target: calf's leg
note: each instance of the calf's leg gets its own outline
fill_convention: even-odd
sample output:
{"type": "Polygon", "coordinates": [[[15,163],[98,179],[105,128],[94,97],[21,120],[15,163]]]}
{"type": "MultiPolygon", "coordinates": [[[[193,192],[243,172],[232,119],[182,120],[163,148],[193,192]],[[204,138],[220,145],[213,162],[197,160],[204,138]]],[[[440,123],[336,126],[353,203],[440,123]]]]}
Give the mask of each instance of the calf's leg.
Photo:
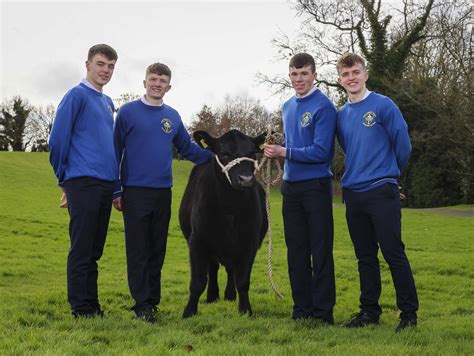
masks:
{"type": "Polygon", "coordinates": [[[227,278],[227,282],[225,290],[224,298],[225,300],[234,301],[236,298],[236,293],[234,275],[234,271],[232,268],[226,267],[227,278]]]}
{"type": "Polygon", "coordinates": [[[190,287],[190,293],[189,297],[188,302],[183,312],[182,318],[188,318],[193,316],[193,315],[197,314],[199,298],[204,291],[207,281],[207,273],[209,266],[209,260],[206,254],[196,245],[194,247],[191,242],[189,246],[190,252],[191,276],[190,287]]]}
{"type": "Polygon", "coordinates": [[[218,275],[219,265],[220,264],[213,261],[212,260],[209,264],[208,272],[208,276],[207,299],[207,303],[211,303],[216,302],[219,298],[218,275]]]}
{"type": "Polygon", "coordinates": [[[252,311],[250,303],[248,294],[250,282],[250,277],[253,260],[255,256],[245,258],[238,266],[235,270],[235,283],[239,297],[239,301],[238,306],[239,313],[244,314],[252,315],[252,311]]]}

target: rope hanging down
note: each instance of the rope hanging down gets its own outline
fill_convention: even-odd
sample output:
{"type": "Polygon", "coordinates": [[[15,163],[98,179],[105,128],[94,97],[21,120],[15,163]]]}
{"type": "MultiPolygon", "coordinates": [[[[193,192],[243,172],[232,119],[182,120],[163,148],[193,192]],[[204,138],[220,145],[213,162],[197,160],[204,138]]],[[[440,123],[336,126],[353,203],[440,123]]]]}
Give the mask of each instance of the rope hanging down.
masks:
{"type": "MultiPolygon", "coordinates": [[[[272,256],[273,245],[271,215],[269,199],[270,191],[270,186],[278,184],[283,174],[280,163],[278,159],[270,159],[264,156],[258,168],[260,179],[264,184],[266,195],[266,208],[268,223],[268,234],[269,238],[268,249],[268,273],[271,286],[276,295],[280,298],[284,298],[279,291],[273,279],[272,256]],[[277,175],[273,180],[271,179],[272,163],[274,161],[277,171],[277,175]]],[[[282,134],[273,132],[269,124],[265,141],[266,144],[281,144],[283,140],[282,134]]]]}
{"type": "MultiPolygon", "coordinates": [[[[222,171],[231,185],[232,183],[229,174],[229,170],[236,165],[237,165],[244,161],[251,161],[254,165],[254,175],[258,170],[261,182],[265,185],[266,199],[266,209],[268,224],[268,234],[269,238],[268,251],[268,273],[271,287],[278,297],[283,298],[282,294],[279,292],[273,279],[272,258],[273,243],[270,205],[269,200],[270,190],[270,186],[278,184],[283,174],[279,160],[270,159],[264,156],[259,165],[256,160],[247,157],[243,157],[235,159],[224,166],[216,154],[215,158],[222,171]],[[272,180],[271,178],[272,162],[275,162],[277,173],[276,177],[272,180]]],[[[266,144],[281,144],[283,140],[282,134],[272,132],[271,126],[268,126],[268,129],[265,141],[266,144]]]]}

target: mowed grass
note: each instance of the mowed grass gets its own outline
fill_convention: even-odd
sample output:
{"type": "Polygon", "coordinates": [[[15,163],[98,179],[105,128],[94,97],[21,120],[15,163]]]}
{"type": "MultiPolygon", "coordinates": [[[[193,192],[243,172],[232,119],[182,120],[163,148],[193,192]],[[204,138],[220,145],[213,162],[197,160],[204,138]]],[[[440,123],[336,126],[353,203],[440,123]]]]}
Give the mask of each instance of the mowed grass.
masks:
{"type": "MultiPolygon", "coordinates": [[[[474,297],[473,218],[429,214],[414,210],[403,210],[403,236],[409,258],[414,272],[420,300],[419,328],[398,334],[394,333],[398,318],[394,291],[388,267],[381,256],[383,291],[380,301],[384,311],[380,326],[348,331],[340,326],[358,307],[359,284],[357,266],[344,217],[344,207],[335,207],[335,255],[337,294],[335,313],[336,327],[323,327],[313,322],[295,322],[290,319],[292,303],[287,270],[281,211],[281,198],[277,189],[271,193],[274,240],[273,266],[275,282],[284,295],[284,299],[278,299],[271,290],[267,274],[267,238],[259,252],[253,269],[250,296],[254,312],[252,317],[238,315],[236,302],[221,301],[209,305],[204,303],[205,295],[201,298],[198,316],[187,320],[180,319],[188,297],[189,269],[187,246],[179,228],[177,217],[178,206],[192,164],[182,161],[174,161],[173,213],[170,228],[167,253],[162,274],[162,298],[158,323],[154,325],[135,320],[129,308],[133,305],[127,284],[122,218],[118,212],[113,213],[104,254],[99,263],[99,288],[100,300],[107,315],[106,319],[76,320],[71,317],[66,294],[66,259],[69,246],[67,211],[58,208],[60,193],[46,154],[0,152],[0,354],[127,354],[146,355],[183,354],[191,350],[196,355],[238,355],[393,354],[474,354],[474,297]]],[[[221,292],[224,287],[224,275],[221,268],[221,292]]]]}

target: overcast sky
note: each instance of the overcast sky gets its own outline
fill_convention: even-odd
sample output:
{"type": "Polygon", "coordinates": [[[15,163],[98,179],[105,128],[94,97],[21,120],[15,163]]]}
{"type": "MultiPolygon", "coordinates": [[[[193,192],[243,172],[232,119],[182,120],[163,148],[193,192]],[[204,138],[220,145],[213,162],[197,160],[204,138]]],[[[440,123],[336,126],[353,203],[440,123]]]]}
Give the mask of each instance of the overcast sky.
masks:
{"type": "Polygon", "coordinates": [[[106,1],[91,2],[53,1],[1,1],[1,101],[19,94],[35,105],[58,104],[65,92],[85,77],[85,61],[89,47],[98,43],[108,43],[117,50],[119,57],[112,80],[103,91],[114,99],[127,92],[142,94],[145,68],[151,63],[160,62],[168,64],[173,71],[172,88],[165,98],[165,102],[177,109],[186,123],[190,122],[192,115],[198,112],[204,103],[215,107],[221,103],[226,94],[235,95],[244,92],[259,100],[270,109],[278,108],[282,98],[278,96],[272,96],[271,89],[256,82],[255,76],[257,72],[272,74],[288,72],[287,62],[275,62],[276,49],[271,45],[271,40],[282,32],[292,36],[301,22],[287,0],[217,1],[144,1],[140,2],[106,1]]]}

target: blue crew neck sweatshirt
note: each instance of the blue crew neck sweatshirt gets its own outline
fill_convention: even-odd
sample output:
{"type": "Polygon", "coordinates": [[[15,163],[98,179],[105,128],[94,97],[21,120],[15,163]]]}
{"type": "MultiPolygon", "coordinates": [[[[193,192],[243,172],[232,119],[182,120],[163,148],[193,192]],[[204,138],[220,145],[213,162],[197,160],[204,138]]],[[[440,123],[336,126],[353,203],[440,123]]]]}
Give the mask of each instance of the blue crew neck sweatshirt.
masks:
{"type": "Polygon", "coordinates": [[[172,184],[172,145],[174,145],[181,156],[198,164],[204,163],[213,157],[211,152],[203,149],[193,142],[185,128],[177,111],[168,105],[155,106],[147,105],[140,100],[136,100],[122,106],[118,112],[114,128],[114,135],[116,156],[120,166],[120,178],[122,186],[130,186],[154,188],[170,188],[172,184]]]}
{"type": "Polygon", "coordinates": [[[336,109],[328,97],[318,89],[309,95],[301,98],[294,96],[284,103],[282,111],[284,128],[285,144],[287,151],[284,166],[284,174],[283,178],[285,181],[294,182],[318,178],[332,177],[332,173],[330,169],[334,154],[334,146],[336,122],[336,109]]]}
{"type": "Polygon", "coordinates": [[[411,151],[411,147],[407,125],[399,109],[391,99],[375,92],[371,92],[368,97],[357,103],[348,102],[339,110],[337,118],[337,136],[341,147],[345,154],[345,170],[342,180],[342,187],[355,191],[366,191],[386,183],[398,184],[397,180],[407,164],[411,151]]]}
{"type": "Polygon", "coordinates": [[[49,140],[50,162],[61,187],[66,180],[79,177],[91,177],[108,181],[115,181],[118,177],[118,170],[114,151],[113,134],[113,118],[114,106],[112,100],[107,95],[92,89],[81,83],[67,92],[58,107],[49,140]]]}

